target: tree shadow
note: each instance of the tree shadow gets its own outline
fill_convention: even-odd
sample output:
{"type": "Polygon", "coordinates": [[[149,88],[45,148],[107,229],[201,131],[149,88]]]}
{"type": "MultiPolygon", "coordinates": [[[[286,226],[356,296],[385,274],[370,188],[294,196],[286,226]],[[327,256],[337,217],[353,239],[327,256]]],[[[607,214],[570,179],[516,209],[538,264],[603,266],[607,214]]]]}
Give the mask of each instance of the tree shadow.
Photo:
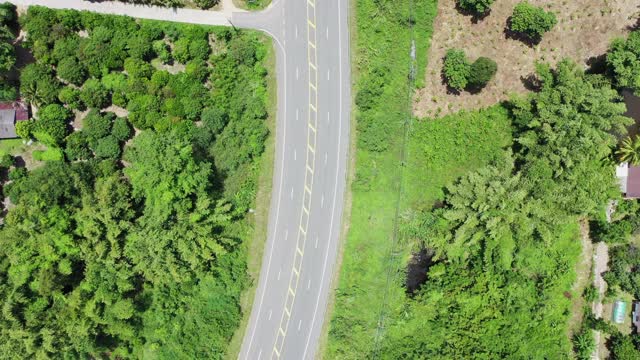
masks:
{"type": "Polygon", "coordinates": [[[537,92],[541,90],[542,86],[542,84],[539,79],[534,73],[531,73],[526,76],[520,76],[520,80],[527,90],[537,92]]]}
{"type": "Polygon", "coordinates": [[[490,15],[491,11],[490,9],[486,11],[483,13],[478,13],[474,11],[462,8],[458,2],[456,2],[455,9],[462,15],[471,17],[472,24],[476,24],[483,20],[490,15]]]}
{"type": "Polygon", "coordinates": [[[604,74],[607,68],[606,61],[606,53],[599,55],[590,57],[586,61],[587,68],[585,73],[590,74],[604,74]]]}
{"type": "Polygon", "coordinates": [[[447,81],[446,77],[444,73],[444,67],[440,75],[442,86],[443,84],[446,88],[446,93],[449,95],[460,95],[461,93],[461,91],[457,89],[450,86],[447,81]]]}
{"type": "Polygon", "coordinates": [[[505,38],[522,42],[522,43],[531,48],[533,48],[539,44],[541,40],[541,37],[537,37],[533,38],[526,34],[510,30],[511,26],[512,17],[509,17],[506,22],[505,28],[503,30],[504,35],[505,33],[505,38]]]}

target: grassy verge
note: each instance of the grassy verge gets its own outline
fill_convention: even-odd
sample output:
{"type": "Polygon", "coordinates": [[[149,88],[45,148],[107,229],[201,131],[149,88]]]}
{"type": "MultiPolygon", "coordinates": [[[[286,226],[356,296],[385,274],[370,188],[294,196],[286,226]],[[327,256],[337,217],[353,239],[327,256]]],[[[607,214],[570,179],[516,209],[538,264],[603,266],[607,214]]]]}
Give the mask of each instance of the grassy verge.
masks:
{"type": "Polygon", "coordinates": [[[267,122],[270,134],[265,143],[265,149],[260,162],[259,175],[255,205],[255,213],[250,214],[247,222],[251,224],[253,234],[247,245],[247,270],[250,280],[249,286],[241,296],[240,303],[243,315],[239,326],[232,338],[225,358],[230,360],[238,358],[242,342],[249,320],[255,294],[258,284],[265,244],[268,234],[268,218],[272,189],[272,184],[275,156],[275,145],[277,102],[277,89],[275,69],[275,50],[271,39],[264,36],[265,48],[268,50],[264,65],[268,72],[267,79],[267,103],[269,115],[267,122]]]}
{"type": "Polygon", "coordinates": [[[354,10],[356,19],[353,45],[355,93],[367,91],[378,74],[384,74],[384,84],[372,107],[365,110],[360,102],[354,118],[357,123],[357,149],[354,154],[356,163],[355,176],[352,186],[350,229],[345,243],[339,282],[335,297],[335,308],[329,328],[328,340],[324,356],[329,359],[342,358],[361,358],[369,354],[376,330],[379,314],[383,301],[380,293],[386,289],[387,258],[392,243],[396,205],[400,180],[398,173],[403,145],[404,124],[410,113],[407,77],[410,63],[411,35],[410,23],[415,22],[419,63],[424,63],[431,31],[431,24],[435,14],[436,1],[422,1],[416,4],[412,19],[408,1],[392,4],[383,4],[370,0],[355,1],[354,10]]]}

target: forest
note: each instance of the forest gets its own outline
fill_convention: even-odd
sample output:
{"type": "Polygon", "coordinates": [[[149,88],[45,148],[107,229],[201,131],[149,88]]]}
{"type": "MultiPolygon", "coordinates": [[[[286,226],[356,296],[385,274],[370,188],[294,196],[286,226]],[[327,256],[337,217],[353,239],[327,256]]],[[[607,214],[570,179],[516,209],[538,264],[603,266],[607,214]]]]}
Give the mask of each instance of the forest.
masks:
{"type": "Polygon", "coordinates": [[[33,6],[13,26],[27,32],[25,45],[36,61],[20,68],[19,96],[37,108],[34,120],[18,123],[19,136],[46,146],[38,165],[29,170],[14,165],[12,159],[2,159],[6,181],[2,192],[11,200],[0,234],[0,358],[222,358],[242,316],[239,297],[248,284],[246,242],[254,233],[246,214],[254,202],[259,165],[267,136],[267,93],[265,60],[268,42],[258,33],[151,21],[68,10],[58,11],[33,6]]]}

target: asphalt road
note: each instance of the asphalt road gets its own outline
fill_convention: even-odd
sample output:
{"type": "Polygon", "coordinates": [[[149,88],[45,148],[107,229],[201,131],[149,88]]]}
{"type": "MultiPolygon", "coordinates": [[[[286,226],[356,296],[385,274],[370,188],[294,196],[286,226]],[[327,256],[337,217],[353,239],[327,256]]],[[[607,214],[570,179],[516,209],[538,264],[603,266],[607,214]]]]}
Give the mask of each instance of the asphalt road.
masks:
{"type": "Polygon", "coordinates": [[[240,359],[309,359],[315,356],[322,329],[337,252],[342,219],[350,125],[350,75],[348,23],[348,0],[277,0],[262,12],[229,12],[229,1],[224,1],[226,8],[219,12],[134,5],[115,2],[91,2],[79,0],[10,0],[17,5],[42,5],[54,8],[69,8],[152,19],[263,30],[274,39],[277,57],[278,108],[276,132],[276,158],[269,218],[269,229],[258,287],[240,355],[240,359]]]}
{"type": "Polygon", "coordinates": [[[240,355],[240,359],[302,359],[313,358],[317,350],[326,310],[330,284],[334,269],[342,218],[350,124],[350,79],[348,17],[348,0],[277,0],[266,10],[259,13],[234,13],[231,20],[234,26],[260,29],[270,34],[274,39],[277,49],[278,111],[276,162],[269,222],[269,230],[256,297],[240,355]]]}

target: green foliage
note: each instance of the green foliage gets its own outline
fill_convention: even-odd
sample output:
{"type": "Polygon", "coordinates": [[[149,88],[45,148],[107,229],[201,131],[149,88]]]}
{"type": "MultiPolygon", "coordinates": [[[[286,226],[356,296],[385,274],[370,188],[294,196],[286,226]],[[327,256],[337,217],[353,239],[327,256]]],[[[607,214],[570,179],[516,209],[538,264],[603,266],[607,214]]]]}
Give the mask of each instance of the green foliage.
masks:
{"type": "Polygon", "coordinates": [[[484,14],[490,11],[491,6],[495,0],[456,0],[459,7],[465,10],[473,12],[477,14],[484,14]]]}
{"type": "Polygon", "coordinates": [[[617,86],[623,88],[631,88],[635,93],[640,93],[640,30],[634,30],[629,35],[627,39],[619,38],[615,39],[611,44],[606,58],[607,68],[612,75],[617,86]]]}
{"type": "Polygon", "coordinates": [[[35,126],[35,122],[33,121],[28,120],[26,121],[18,121],[15,126],[16,128],[16,134],[21,138],[25,140],[31,139],[30,138],[33,132],[35,126]]]}
{"type": "Polygon", "coordinates": [[[64,87],[59,91],[58,97],[59,101],[67,105],[70,109],[79,110],[84,110],[85,108],[84,104],[81,100],[80,95],[81,95],[81,91],[77,89],[70,87],[64,87]]]}
{"type": "Polygon", "coordinates": [[[86,81],[83,86],[80,94],[80,98],[87,107],[92,108],[96,108],[101,109],[108,106],[111,100],[109,91],[103,85],[98,79],[93,79],[93,78],[86,81]]]}
{"type": "Polygon", "coordinates": [[[484,57],[480,57],[471,64],[469,77],[468,80],[469,85],[472,87],[480,88],[485,86],[493,77],[497,71],[497,65],[495,61],[491,59],[484,57]]]}
{"type": "Polygon", "coordinates": [[[640,351],[638,348],[638,336],[626,335],[621,334],[617,334],[612,337],[610,349],[611,353],[611,360],[631,360],[640,358],[640,351]]]}
{"type": "Polygon", "coordinates": [[[45,150],[36,150],[32,152],[34,160],[41,161],[61,161],[65,158],[61,149],[55,148],[49,148],[45,150]]]}
{"type": "Polygon", "coordinates": [[[15,161],[14,157],[10,154],[2,154],[4,155],[0,156],[0,167],[8,168],[14,165],[15,161]]]}
{"type": "Polygon", "coordinates": [[[42,106],[56,102],[60,84],[53,76],[51,71],[48,67],[35,63],[37,64],[30,64],[24,67],[20,74],[20,93],[25,100],[33,102],[38,106],[42,106]]]}
{"type": "Polygon", "coordinates": [[[16,57],[14,48],[12,44],[7,42],[0,42],[0,71],[9,71],[14,66],[16,61],[16,57]]]}
{"type": "Polygon", "coordinates": [[[132,135],[132,130],[128,122],[125,118],[117,118],[113,123],[111,134],[119,141],[123,142],[129,140],[132,135]]]}
{"type": "Polygon", "coordinates": [[[66,145],[65,152],[67,159],[72,161],[77,160],[85,160],[89,159],[93,155],[89,147],[88,140],[84,132],[82,131],[77,131],[69,135],[66,140],[66,145]]]}
{"type": "Polygon", "coordinates": [[[195,4],[200,8],[204,9],[208,9],[218,4],[219,2],[219,0],[194,0],[195,4]]]}
{"type": "Polygon", "coordinates": [[[449,49],[445,56],[443,66],[443,73],[448,86],[459,91],[464,89],[467,85],[471,72],[471,65],[467,59],[463,50],[455,49],[449,49]]]}
{"type": "Polygon", "coordinates": [[[514,8],[509,26],[510,30],[523,34],[534,40],[539,40],[543,34],[551,30],[556,25],[557,21],[556,17],[554,13],[545,11],[543,8],[532,5],[527,1],[520,1],[514,8]]]}
{"type": "Polygon", "coordinates": [[[34,125],[31,132],[35,137],[46,145],[54,147],[62,143],[68,132],[68,123],[72,116],[72,112],[58,104],[52,104],[41,108],[38,112],[38,118],[34,125]]]}
{"type": "Polygon", "coordinates": [[[18,132],[26,138],[33,135],[49,146],[45,151],[34,151],[34,158],[47,161],[32,171],[17,169],[10,173],[11,182],[3,190],[15,206],[10,209],[0,230],[0,297],[4,302],[0,315],[0,357],[23,358],[204,358],[222,358],[241,318],[240,296],[249,281],[246,271],[246,241],[251,235],[251,225],[244,217],[255,196],[258,162],[264,150],[267,93],[262,63],[266,42],[257,33],[148,21],[69,10],[56,11],[32,5],[21,20],[36,61],[20,74],[25,97],[39,105],[38,120],[18,125],[18,132]],[[176,74],[157,70],[144,61],[157,55],[171,57],[155,51],[153,42],[165,38],[186,40],[187,70],[176,74]],[[134,135],[128,120],[98,111],[112,104],[128,108],[132,124],[147,129],[132,139],[123,157],[123,143],[134,135]],[[221,50],[212,67],[208,67],[208,36],[220,33],[227,35],[216,38],[234,51],[233,56],[221,50]],[[72,115],[69,109],[80,109],[83,102],[92,109],[83,121],[83,129],[67,135],[72,115]],[[81,91],[56,81],[58,77],[81,84],[71,66],[76,63],[87,70],[81,91]],[[208,87],[210,73],[216,86],[208,87]],[[77,35],[81,30],[89,35],[82,38],[77,35]]]}
{"type": "Polygon", "coordinates": [[[113,134],[105,137],[98,139],[94,150],[96,158],[107,159],[112,159],[116,160],[120,158],[121,151],[121,147],[119,142],[117,138],[113,134]]]}
{"type": "Polygon", "coordinates": [[[596,346],[594,335],[593,331],[587,328],[583,328],[580,332],[576,333],[573,337],[572,342],[573,340],[574,351],[578,360],[588,360],[592,358],[593,351],[595,350],[596,346]]]}
{"type": "Polygon", "coordinates": [[[631,271],[640,267],[640,249],[632,245],[621,245],[610,248],[609,263],[609,270],[604,274],[604,278],[607,282],[609,288],[613,288],[618,287],[624,291],[631,293],[636,298],[640,297],[640,274],[636,271],[631,271]]]}
{"type": "Polygon", "coordinates": [[[164,40],[157,40],[155,41],[154,41],[152,46],[154,51],[162,62],[162,63],[167,64],[171,62],[172,58],[169,46],[164,40]]]}
{"type": "Polygon", "coordinates": [[[182,63],[186,63],[190,58],[189,48],[190,42],[189,38],[179,38],[174,44],[172,55],[178,62],[182,63]]]}
{"type": "Polygon", "coordinates": [[[68,82],[79,86],[83,84],[86,79],[86,70],[80,62],[76,58],[72,57],[66,57],[61,59],[57,66],[56,71],[57,75],[62,79],[68,82]]]}

